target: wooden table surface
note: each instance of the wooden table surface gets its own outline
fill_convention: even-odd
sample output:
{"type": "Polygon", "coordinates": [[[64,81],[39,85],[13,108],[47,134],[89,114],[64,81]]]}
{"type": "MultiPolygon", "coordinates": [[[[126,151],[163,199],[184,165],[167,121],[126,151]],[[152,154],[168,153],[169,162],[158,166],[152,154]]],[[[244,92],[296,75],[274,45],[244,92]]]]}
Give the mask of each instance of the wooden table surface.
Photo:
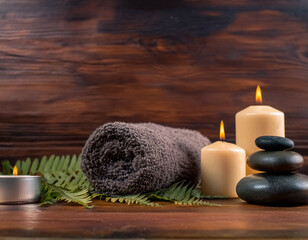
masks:
{"type": "Polygon", "coordinates": [[[167,203],[160,207],[148,207],[115,203],[107,203],[103,201],[95,201],[95,208],[87,209],[77,206],[60,204],[49,207],[40,207],[36,204],[20,205],[0,205],[0,237],[26,238],[30,237],[49,238],[74,238],[78,237],[97,238],[181,238],[188,239],[205,238],[212,239],[227,238],[242,239],[269,238],[273,239],[288,238],[308,238],[308,206],[292,207],[267,207],[250,205],[238,199],[212,200],[223,205],[219,207],[202,207],[180,206],[167,203]]]}

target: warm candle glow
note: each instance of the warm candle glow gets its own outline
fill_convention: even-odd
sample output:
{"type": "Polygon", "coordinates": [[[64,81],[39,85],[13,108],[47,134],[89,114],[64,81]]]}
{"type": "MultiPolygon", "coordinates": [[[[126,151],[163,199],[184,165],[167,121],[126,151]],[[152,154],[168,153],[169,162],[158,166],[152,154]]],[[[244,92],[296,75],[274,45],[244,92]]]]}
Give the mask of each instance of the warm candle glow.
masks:
{"type": "Polygon", "coordinates": [[[262,102],[262,94],[260,86],[258,84],[256,91],[256,102],[261,104],[262,102]]]}
{"type": "Polygon", "coordinates": [[[14,166],[13,171],[13,175],[18,175],[18,171],[17,166],[14,166]]]}
{"type": "Polygon", "coordinates": [[[225,136],[224,125],[223,120],[221,120],[220,127],[220,140],[225,140],[225,136]]]}

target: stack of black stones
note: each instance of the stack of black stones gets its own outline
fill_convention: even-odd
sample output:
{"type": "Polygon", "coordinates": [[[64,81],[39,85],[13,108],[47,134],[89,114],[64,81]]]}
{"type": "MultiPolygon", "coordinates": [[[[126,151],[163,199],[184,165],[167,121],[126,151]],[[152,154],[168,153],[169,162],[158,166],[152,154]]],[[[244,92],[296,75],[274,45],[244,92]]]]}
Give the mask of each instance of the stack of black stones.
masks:
{"type": "Polygon", "coordinates": [[[287,138],[272,136],[261,136],[254,141],[258,147],[265,150],[254,153],[248,157],[247,162],[248,166],[256,170],[266,172],[264,173],[252,174],[240,180],[236,188],[237,193],[240,198],[250,203],[262,205],[289,206],[296,205],[303,205],[308,203],[308,176],[302,174],[294,173],[304,165],[304,159],[300,154],[288,150],[294,148],[294,142],[287,138]]]}

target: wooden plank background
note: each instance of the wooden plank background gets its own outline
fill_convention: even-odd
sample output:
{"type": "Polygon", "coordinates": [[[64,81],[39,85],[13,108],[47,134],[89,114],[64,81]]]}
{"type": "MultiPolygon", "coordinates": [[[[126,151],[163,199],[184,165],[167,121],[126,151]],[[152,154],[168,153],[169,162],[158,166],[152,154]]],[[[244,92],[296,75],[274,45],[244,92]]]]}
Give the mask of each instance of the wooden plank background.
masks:
{"type": "MultiPolygon", "coordinates": [[[[89,134],[98,126],[109,121],[144,122],[154,122],[176,127],[184,127],[199,130],[213,140],[217,139],[220,119],[224,119],[227,139],[234,142],[234,117],[236,112],[254,103],[254,92],[258,84],[262,86],[264,102],[286,113],[286,135],[295,141],[298,152],[308,156],[308,81],[308,1],[292,0],[263,1],[249,0],[224,1],[220,0],[106,0],[102,1],[80,0],[0,0],[0,159],[13,159],[54,154],[78,154],[89,134]]],[[[308,173],[308,158],[304,170],[308,173]]]]}

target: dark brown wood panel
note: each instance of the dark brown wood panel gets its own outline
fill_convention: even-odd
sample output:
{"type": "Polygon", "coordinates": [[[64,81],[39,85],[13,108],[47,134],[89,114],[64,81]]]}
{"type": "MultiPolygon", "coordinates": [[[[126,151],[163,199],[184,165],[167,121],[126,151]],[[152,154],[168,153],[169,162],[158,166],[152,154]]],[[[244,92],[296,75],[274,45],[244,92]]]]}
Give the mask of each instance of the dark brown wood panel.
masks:
{"type": "Polygon", "coordinates": [[[92,209],[85,209],[81,207],[60,205],[44,208],[33,205],[10,206],[0,205],[0,237],[21,238],[29,237],[44,238],[116,238],[151,238],[170,239],[174,238],[189,239],[263,239],[267,238],[274,239],[308,239],[308,206],[283,208],[265,207],[249,205],[240,200],[215,200],[214,202],[221,203],[222,207],[192,207],[178,206],[171,204],[165,204],[161,207],[145,207],[133,205],[129,206],[125,204],[117,204],[95,201],[96,207],[92,209]]]}
{"type": "Polygon", "coordinates": [[[89,134],[101,124],[111,121],[144,122],[155,122],[176,127],[185,127],[199,130],[213,140],[217,138],[220,118],[225,120],[227,139],[234,141],[234,116],[236,112],[254,103],[254,93],[257,83],[262,86],[264,103],[286,112],[286,135],[294,140],[300,153],[308,156],[308,81],[308,2],[297,0],[258,1],[254,0],[215,1],[187,0],[110,0],[102,1],[80,0],[76,1],[42,0],[0,0],[0,157],[12,159],[53,154],[78,154],[89,134]]]}

